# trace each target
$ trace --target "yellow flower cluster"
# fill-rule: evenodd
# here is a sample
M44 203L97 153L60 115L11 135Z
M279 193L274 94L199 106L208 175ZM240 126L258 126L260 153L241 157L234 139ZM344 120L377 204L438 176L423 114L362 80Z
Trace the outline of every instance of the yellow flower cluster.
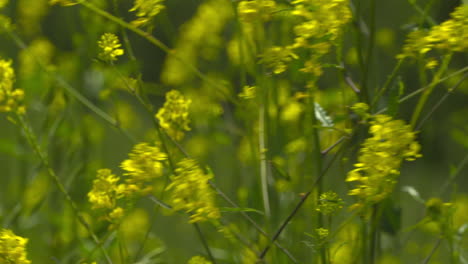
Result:
M49 4L52 5L59 4L63 6L72 6L77 4L78 3L72 0L49 0Z
M287 64L294 59L298 59L298 57L293 51L293 46L280 47L282 46L275 46L266 50L261 56L260 63L264 63L267 67L273 69L274 74L279 74L283 72L287 69Z
M213 176L210 174L205 174L200 168L195 160L186 158L179 162L175 171L175 175L171 176L172 182L166 189L171 190L171 200L173 207L173 209L177 211L182 210L190 214L190 223L200 222L217 219L220 217L220 213L214 202L214 195L215 195L208 182Z
M136 12L137 19L131 22L134 25L138 27L147 24L166 7L163 4L164 0L135 0L134 5L129 11L132 12Z
M429 31L420 30L412 32L409 34L405 45L402 54L398 55L397 58L414 57L420 54L426 54L432 50L450 51L457 52L463 52L468 50L468 5L462 5L457 7L453 13L451 13L451 18L439 25L433 26Z
M92 209L102 209L106 211L106 213L103 218L104 219L110 222L117 222L123 215L123 209L117 205L117 200L123 197L123 194L125 186L121 184L117 184L120 178L112 173L110 169L102 169L98 170L96 179L93 182L93 186L92 190L88 194L88 200L92 205Z
M322 214L329 215L334 213L338 210L342 208L344 203L342 199L338 196L338 194L332 191L327 191L329 192L322 193L319 197L319 201L316 210L322 213Z
M293 6L292 15L298 17L300 22L294 26L295 37L294 42L290 45L282 47L274 46L266 50L261 56L261 61L276 74L284 72L291 61L297 59L296 50L301 49L307 49L309 54L301 71L309 74L314 77L319 77L322 73L322 64L319 60L322 56L328 53L334 41L341 35L343 26L351 20L352 16L349 6L349 0L296 0L292 2ZM307 86L313 86L312 83Z
M30 264L31 262L27 258L25 249L28 239L15 235L11 230L7 229L2 229L0 232L0 263L11 264Z
M327 38L329 40L335 40L341 33L342 26L348 23L352 17L348 0L296 0L292 2L295 6L291 14L301 17L306 20L304 22L296 26L294 30L296 34L295 46L309 47L314 44L309 40L315 40L323 38Z
M379 202L385 198L392 192L397 181L400 166L403 159L410 161L422 156L419 154L420 146L415 140L415 132L412 131L410 126L405 124L402 120L393 120L390 116L384 115L377 115L371 118L369 132L372 136L366 139L361 148L359 154L358 161L354 166L356 168L348 173L346 182L358 182L356 188L350 191L348 195L355 195L360 200L351 207L353 209L359 209Z
M256 98L257 92L257 87L255 86L244 86L242 92L238 94L239 97L246 100L252 99Z
M97 176L93 183L93 189L88 194L89 200L92 204L94 209L98 209L103 208L110 209L114 208L116 204L116 200L120 197L122 192L118 185L119 178L115 175L108 169L101 169L97 171Z
M101 36L101 38L98 42L98 44L101 50L99 57L105 61L109 62L117 60L117 57L122 55L124 54L124 50L120 48L122 46L121 45L117 36L111 33L106 33Z
M245 22L253 22L259 20L266 21L271 18L271 14L275 11L276 7L275 1L269 0L248 0L239 2L238 9L238 14L240 19Z
M155 146L151 146L146 143L140 143L135 146L129 155L129 159L125 160L121 163L121 168L126 172L124 173L125 179L125 191L128 193L139 193L143 195L151 192L153 188L149 184L155 179L163 175L163 164L167 159L167 155Z
M199 256L195 256L191 258L188 262L188 264L211 264L212 262L207 260L203 257Z
M13 69L11 66L11 60L0 60L0 112L15 112L19 114L25 114L25 108L22 103L24 96L24 91L21 89L14 89L13 84L15 80L15 74Z
M158 147L148 145L147 143L140 143L135 146L129 156L129 158L121 163L121 167L125 172L123 177L116 176L108 169L100 169L97 173L97 177L93 182L92 190L88 194L88 199L91 204L93 209L102 209L106 212L103 219L113 223L118 222L124 214L124 209L118 205L120 200L130 200L136 197L150 193L152 190L152 181L157 178L163 175L163 162L167 159L167 155L160 151Z
M166 95L166 100L163 106L157 113L155 116L159 121L160 126L172 137L176 140L181 140L184 136L184 131L190 131L189 125L190 121L188 117L189 114L188 109L191 103L191 99L186 99L179 91L175 90L170 90Z

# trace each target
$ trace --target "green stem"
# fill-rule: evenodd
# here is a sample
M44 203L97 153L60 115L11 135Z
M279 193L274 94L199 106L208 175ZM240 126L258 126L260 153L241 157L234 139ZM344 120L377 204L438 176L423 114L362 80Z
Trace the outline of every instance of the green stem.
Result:
M207 253L209 258L213 264L216 264L216 261L212 254L210 249L204 236L204 235L201 230L198 224L199 223L193 223L193 227L194 226L201 241L203 246L205 249Z
M396 66L393 69L391 74L387 79L383 87L379 90L377 94L374 98L372 102L372 107L370 108L374 108L377 104L379 101L379 100L388 89L390 86L390 85L396 77L402 65L403 65L404 59L399 59Z
M266 152L267 150L266 145L265 122L265 106L262 104L259 109L259 130L258 134L259 138L259 143L260 165L260 176L262 192L262 196L264 207L266 217L269 218L271 214L270 209L269 197L268 192L268 184L267 163Z
M430 260L437 250L440 245L442 241L442 238L439 238L436 242L431 250L431 251L427 257L423 260L422 264L426 264L429 263Z
M363 95L366 102L369 102L370 100L369 82L370 82L369 74L371 67L374 50L375 42L375 31L376 25L375 21L376 17L376 0L370 0L370 14L369 33L367 47L366 56L366 60L364 66L362 81L362 87L361 91L364 93Z
M95 244L100 248L108 264L113 264L107 252L102 245L98 238L84 218L81 213L77 206L62 183L49 163L49 161L46 153L42 151L41 147L40 147L36 137L31 128L29 124L22 115L16 114L16 118L26 137L29 143L45 168L48 174L53 180L59 190L63 195L75 214L78 220L87 231L90 235Z
M45 72L54 78L57 83L61 85L65 90L71 96L90 110L103 120L112 126L117 129L124 135L133 142L135 142L133 136L123 129L117 121L95 105L70 85L63 77L49 69L46 65L35 56L27 52L38 64L42 69ZM11 38L20 49L27 51L27 46L21 38L13 31L7 28L3 28Z
M400 103L404 102L412 98L425 91L430 86L426 86L421 88L420 88L409 94L405 96L398 100L399 104ZM468 66L465 67L451 74L440 79L436 84L438 84L458 75L463 73L468 72ZM376 112L376 114L379 114L384 112L388 110L387 109L386 107Z
M315 98L312 91L309 89L308 103L311 110L310 116L312 120L312 158L312 162L314 169L313 173L317 182L317 188L315 192L315 201L317 202L321 193L323 192L322 167L322 157L323 157L320 144L320 139L319 132L318 121L315 114ZM323 227L324 222L321 214L316 215L316 228ZM321 247L320 252L320 256L323 264L327 263L326 251L324 247Z
M379 219L378 214L379 206L377 205L373 205L371 211L372 209L371 216L371 220L369 236L369 262L370 264L374 264L376 260L377 254L377 247L379 242L378 240L379 236L378 229L378 225Z
M369 264L369 255L370 255L368 251L369 247L368 246L368 232L367 230L368 226L365 220L361 217L361 253L362 263L365 264Z
M119 18L103 10L91 3L85 0L79 0L78 3L95 13L133 32L143 38L169 55L173 56L182 63L188 68L198 77L202 80L209 84L213 87L222 95L233 103L237 104L237 100L226 93L225 88L218 83L214 81L204 74L196 67L191 63L183 59L183 58L176 54L176 51L171 49L166 45L158 39L153 36L149 33L142 30Z
M420 98L413 113L411 120L411 127L415 128L419 117L420 116L425 105L430 95L433 91L436 86L440 81L442 74L447 70L448 66L449 63L452 57L451 53L444 57L442 64L434 76L431 82Z

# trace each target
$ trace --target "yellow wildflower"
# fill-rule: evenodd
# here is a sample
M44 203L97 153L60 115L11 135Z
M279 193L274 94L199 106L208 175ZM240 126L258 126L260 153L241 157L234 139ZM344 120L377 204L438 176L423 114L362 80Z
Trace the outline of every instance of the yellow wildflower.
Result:
M328 215L329 215L334 213L341 208L342 208L344 203L342 199L338 196L338 194L332 191L327 191L329 192L322 193L319 198L319 202L317 208L315 209L323 214Z
M120 48L122 46L121 45L117 36L111 33L106 33L101 36L101 38L98 42L99 47L101 48L101 52L99 55L100 58L108 62L117 60L117 57L122 55L124 54L124 50Z
M264 63L268 68L272 68L274 74L279 74L285 71L288 63L289 63L294 59L298 59L298 57L293 51L291 46L282 47L278 46L274 46L266 50L261 56L260 63Z
M188 109L191 103L191 99L186 99L179 91L175 90L170 90L166 95L166 101L163 106L156 115L156 117L159 121L161 127L172 137L176 140L181 140L184 136L184 131L190 131L189 125L190 121L188 117L189 114Z
M25 111L25 107L21 104L24 97L24 91L21 89L14 89L13 84L15 80L15 74L13 69L11 66L12 60L0 60L0 112L15 112L22 115Z
M320 241L322 241L326 239L329 235L329 230L324 228L318 228L314 231L316 231L317 237Z
M88 193L88 197L89 201L92 205L92 209L98 209L103 208L108 209L112 209L116 206L116 201L120 195L118 183L119 179L116 175L112 174L111 170L107 169L101 169L97 171L97 178L93 181L93 185L92 190Z
M72 6L78 4L78 3L72 0L49 0L49 4L52 5L59 4L63 6Z
M429 31L420 30L412 32L408 35L406 43L401 54L396 57L400 58L409 57L414 57L419 54L425 54L434 49L445 51L462 52L468 50L468 5L461 5L455 9L455 11L451 13L451 18L439 25L435 25Z
M11 230L7 229L2 229L0 232L0 263L9 264L7 263L16 264L29 264L32 262L27 259L26 252L25 248L28 241L28 239L15 235Z
M250 99L254 99L256 96L257 87L255 86L244 86L242 92L238 94L239 97L246 100Z
M188 264L211 264L212 262L207 260L203 257L199 256L195 256L191 258L188 262Z
M239 2L238 9L239 18L245 22L252 22L256 20L261 20L266 21L270 19L272 13L275 11L276 5L275 1L269 0L250 0L244 1Z
M134 6L128 11L132 12L136 12L137 19L131 22L134 25L138 27L146 24L149 22L165 8L164 3L163 5L164 0L135 0L134 2Z
M121 168L125 171L124 175L125 177L125 193L128 194L139 193L143 195L152 191L151 181L163 175L164 162L167 158L167 155L155 146L151 146L146 143L140 143L135 145L132 151L129 155L129 159L125 160L121 163Z
M186 158L179 162L175 171L175 175L171 176L172 182L166 189L171 190L171 199L174 211L182 210L190 214L190 223L208 221L206 220L216 219L220 217L219 209L215 206L214 197L214 193L210 186L208 181L213 177L211 174L205 174L199 167L195 160Z
M348 173L346 181L351 182L358 182L356 188L350 191L348 195L353 195L357 196L359 200L352 208L360 208L380 202L392 192L397 180L402 159L411 160L422 156L419 153L420 146L415 140L415 132L412 132L410 126L405 124L402 120L393 120L390 116L384 115L376 115L371 119L369 132L372 136L365 141L360 150L358 161L355 165L355 169Z

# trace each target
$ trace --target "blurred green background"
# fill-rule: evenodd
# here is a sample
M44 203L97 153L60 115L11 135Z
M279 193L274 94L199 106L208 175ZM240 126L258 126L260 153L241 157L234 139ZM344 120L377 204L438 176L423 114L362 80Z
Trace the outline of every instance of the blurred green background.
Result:
M122 38L122 29L112 22L78 5L69 7L49 6L47 0L11 0L1 13L10 17L26 47L21 47L6 34L0 35L0 58L12 59L17 77L16 86L25 89L28 117L42 145L48 152L52 165L81 209L86 213L99 235L106 234L106 228L94 219L86 197L98 168L111 168L118 173L120 165L136 142L151 141L157 139L150 116L119 80L119 74L144 80L143 92L156 111L164 102L164 94L171 89L179 89L192 99L192 130L181 143L192 156L213 170L218 187L242 206L263 210L255 151L251 151L252 115L247 106L238 107L184 67L171 69L167 54L131 32L126 32L136 61L125 56L112 68L97 60L99 37L106 32L113 32ZM468 82L465 81L440 105L424 124L418 136L424 158L403 165L400 182L395 193L395 217L401 224L398 239L392 239L394 234L386 233L382 242L384 253L396 256L402 261L385 263L415 263L429 252L437 238L430 230L407 231L425 216L424 206L400 189L404 186L413 186L423 198L438 197L447 202L457 202L456 222L460 224L468 222L468 168L464 167L444 194L441 189L460 164L468 158ZM18 128L3 115L0 119L0 162L2 182L0 189L0 222L2 227L14 229L17 234L28 238L28 256L35 263L78 263L94 246L77 222L62 195L51 181ZM225 87L227 92L235 97L241 90L239 78L242 68L233 55L232 41L236 38L238 24L234 19L235 1L167 0L165 9L155 20L151 34L172 48L185 50L187 57L205 74ZM135 256L160 253L161 263L185 263L192 255L205 254L195 232L184 216L154 210L155 204L143 198L136 209L124 220L122 231L128 250ZM430 27L407 0L377 1L376 20L376 50L370 69L370 87L381 87L392 70L407 34L416 27ZM304 153L286 148L301 135L300 117L296 122L282 121L277 113L277 123L268 128L270 159L284 162L281 169L294 178L302 173L301 163ZM320 104L336 122L349 118L348 107L357 101L351 90L344 92L346 86L337 70L328 67L318 83ZM265 225L265 229L271 232L277 228L299 199L298 194L309 190L306 183L272 172L271 195L274 210L271 223ZM335 190L350 205L354 201L347 196L348 187L344 180L354 161L359 145L363 139L363 135L350 139L349 150L334 163L324 179L324 190ZM306 258L312 250L304 242L308 239L303 232L311 232L310 223L302 223L298 218L279 240L295 254ZM57 80L58 76L120 123L121 127L131 135L131 139L101 119L71 96ZM353 33L354 25L349 25L344 35L343 58L350 75L358 82L360 77L356 56L357 43ZM417 4L423 7L430 2L429 16L439 23L445 21L460 1L421 1ZM95 4L129 22L135 16L128 12L134 2L121 0L92 0ZM407 63L399 73L407 95L423 86L416 63ZM229 255L231 250L237 250L211 226L202 224L217 256ZM427 114L461 77L457 76L439 85L431 96L423 114ZM226 219L236 223L242 234L255 241L262 240L243 218L235 213L226 213ZM287 73L280 76L267 75L269 79L288 91L302 91L293 74ZM278 39L283 34L290 38L289 26L274 20L268 25L267 38ZM399 105L398 118L409 121L418 96ZM455 55L450 67L452 73L468 65L467 53ZM364 22L368 19L369 1L351 1L361 9ZM204 4L219 12L216 20L209 20ZM443 247L431 263L443 263L447 249ZM466 234L462 238L465 248L460 252L468 259L468 239ZM350 214L344 209L333 222L338 223ZM337 137L324 137L323 148L332 144ZM250 213L260 224L265 220L261 214ZM144 248L140 248L147 230L151 230ZM288 104L279 102L278 112L284 110ZM247 263L237 259L229 259L225 263ZM385 97L377 108L384 108L388 104ZM329 162L336 153L332 152L324 161ZM27 52L31 53L42 62L41 66ZM300 210L313 211L309 204ZM247 83L254 79L247 73ZM220 206L229 206L219 199ZM276 2L288 5L287 0ZM57 74L46 73L45 68Z

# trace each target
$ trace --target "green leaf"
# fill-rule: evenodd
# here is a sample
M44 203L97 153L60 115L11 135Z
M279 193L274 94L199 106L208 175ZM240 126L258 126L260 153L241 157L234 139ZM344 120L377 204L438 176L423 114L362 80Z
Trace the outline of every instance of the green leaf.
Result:
M257 213L263 215L265 214L261 211L251 208L238 208L226 207L222 207L220 208L221 212L252 212Z

